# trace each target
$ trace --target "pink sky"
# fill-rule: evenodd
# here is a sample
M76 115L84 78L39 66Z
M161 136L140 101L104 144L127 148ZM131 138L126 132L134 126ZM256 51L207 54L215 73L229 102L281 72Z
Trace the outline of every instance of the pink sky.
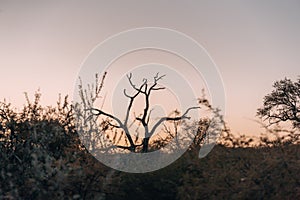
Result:
M191 36L206 49L219 68L226 92L226 119L234 133L256 134L260 132L259 125L250 120L256 119L255 114L256 110L262 103L263 96L272 90L273 81L288 77L294 79L299 75L300 47L300 3L296 1L232 1L228 2L200 1L159 1L155 2L145 1L112 1L108 3L104 1L62 1L58 2L46 1L6 1L0 0L0 65L1 69L0 90L0 100L6 99L20 107L25 101L23 92L28 92L32 95L40 87L42 94L42 103L47 104L54 104L59 93L72 95L75 82L82 63L92 49L108 37L122 31L138 27L153 26L173 29Z

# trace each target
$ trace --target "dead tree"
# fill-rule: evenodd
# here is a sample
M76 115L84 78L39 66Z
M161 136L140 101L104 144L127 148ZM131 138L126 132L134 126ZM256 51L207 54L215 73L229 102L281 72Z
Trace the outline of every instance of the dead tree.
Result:
M148 152L149 142L152 137L159 126L166 121L178 121L191 118L188 115L189 111L200 108L201 107L189 107L182 115L175 117L162 117L154 124L152 128L149 127L150 115L151 115L150 104L150 96L152 92L162 90L166 88L158 85L158 81L162 79L166 75L159 75L159 72L155 75L152 83L149 83L147 79L144 78L142 83L139 87L135 85L132 80L132 74L130 73L127 77L130 85L135 92L131 95L127 93L126 89L124 89L123 93L129 100L126 112L125 119L123 120L119 119L118 117L97 108L89 108L93 115L100 116L105 116L116 123L109 122L109 126L123 130L125 134L125 136L129 142L129 146L119 145L115 145L119 148L128 150L132 152L136 152L136 147L142 147L142 152ZM136 144L137 142L133 140L129 130L129 119L132 107L134 102L139 95L143 95L145 104L144 107L143 112L140 117L134 118L141 123L143 127L145 136L142 140L141 144Z

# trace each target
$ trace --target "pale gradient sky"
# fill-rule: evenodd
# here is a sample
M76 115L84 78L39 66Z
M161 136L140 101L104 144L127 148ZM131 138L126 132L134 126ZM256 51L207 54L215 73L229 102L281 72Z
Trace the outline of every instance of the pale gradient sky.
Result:
M0 90L0 100L6 99L20 107L25 101L23 92L27 91L31 95L40 87L42 94L42 103L47 104L54 104L59 93L72 95L74 84L82 62L93 48L108 37L121 31L139 27L151 26L169 28L182 32L192 37L206 49L219 68L226 91L226 118L232 130L236 133L254 134L260 132L259 125L248 119L255 119L256 110L262 103L263 96L271 91L273 82L286 77L296 79L299 74L300 52L300 1L294 1L200 1L94 1L8 1L0 0L0 65L1 69Z

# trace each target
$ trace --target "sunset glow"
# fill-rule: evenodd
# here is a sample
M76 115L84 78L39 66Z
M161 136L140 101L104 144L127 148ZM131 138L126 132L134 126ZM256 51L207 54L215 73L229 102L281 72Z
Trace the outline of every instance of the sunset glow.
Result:
M223 80L226 94L226 121L234 133L254 135L264 131L256 121L256 109L261 106L263 97L272 90L272 82L286 77L296 79L299 71L300 33L299 21L300 17L300 8L299 3L292 1L288 3L278 1L266 2L255 1L247 2L188 2L145 2L141 5L138 1L106 3L94 2L87 7L84 2L71 3L64 2L56 3L34 2L34 7L28 2L12 3L8 1L0 1L0 61L2 76L0 80L0 100L6 99L20 108L25 102L23 91L28 93L32 96L39 87L42 93L42 103L46 105L55 104L59 93L72 95L81 65L93 48L110 36L129 29L148 26L164 27L180 31L192 37L206 49L218 67ZM150 51L146 52L135 52L124 57L115 62L108 71L108 77L105 83L105 88L118 82L120 77L115 74L125 75L127 71L126 65L135 66L149 63L162 62L166 64L184 68L188 64L173 55L161 52ZM192 83L195 79L193 71L184 71ZM113 86L119 89L123 87L122 83ZM200 95L203 84L195 94ZM111 93L107 93L106 99L111 99ZM125 68L123 72L119 71L120 65ZM115 102L106 101L107 106Z

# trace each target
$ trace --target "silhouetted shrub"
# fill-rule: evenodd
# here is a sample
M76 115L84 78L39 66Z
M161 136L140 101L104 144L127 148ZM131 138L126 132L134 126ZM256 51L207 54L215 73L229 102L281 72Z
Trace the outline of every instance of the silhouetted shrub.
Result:
M87 192L90 188L85 186L88 182L97 173L90 170L104 167L101 165L96 166L98 162L89 155L81 144L73 124L73 115L72 106L68 102L67 97L62 101L60 97L56 107L42 107L39 103L41 94L36 92L34 101L32 104L26 94L27 103L24 107L21 112L17 112L9 103L2 102L0 106L0 154L0 198L13 198L38 199L51 197L56 198L70 197L71 198L81 198L88 195Z
M42 107L39 103L41 93L36 93L34 101L30 102L26 95L27 103L19 112L8 103L4 102L0 103L0 199L150 199L260 199L264 198L273 199L295 199L300 198L300 178L298 171L300 164L300 149L296 142L299 138L278 137L273 139L263 136L255 140L249 137L235 137L226 127L219 142L209 155L201 159L197 158L203 133L200 138L196 137L194 143L182 157L172 164L160 170L143 174L132 174L115 171L103 165L90 155L80 142L74 124L73 106L68 103L67 97L59 100L55 107ZM203 122L198 131L205 131L206 126ZM297 135L291 132L291 136Z

